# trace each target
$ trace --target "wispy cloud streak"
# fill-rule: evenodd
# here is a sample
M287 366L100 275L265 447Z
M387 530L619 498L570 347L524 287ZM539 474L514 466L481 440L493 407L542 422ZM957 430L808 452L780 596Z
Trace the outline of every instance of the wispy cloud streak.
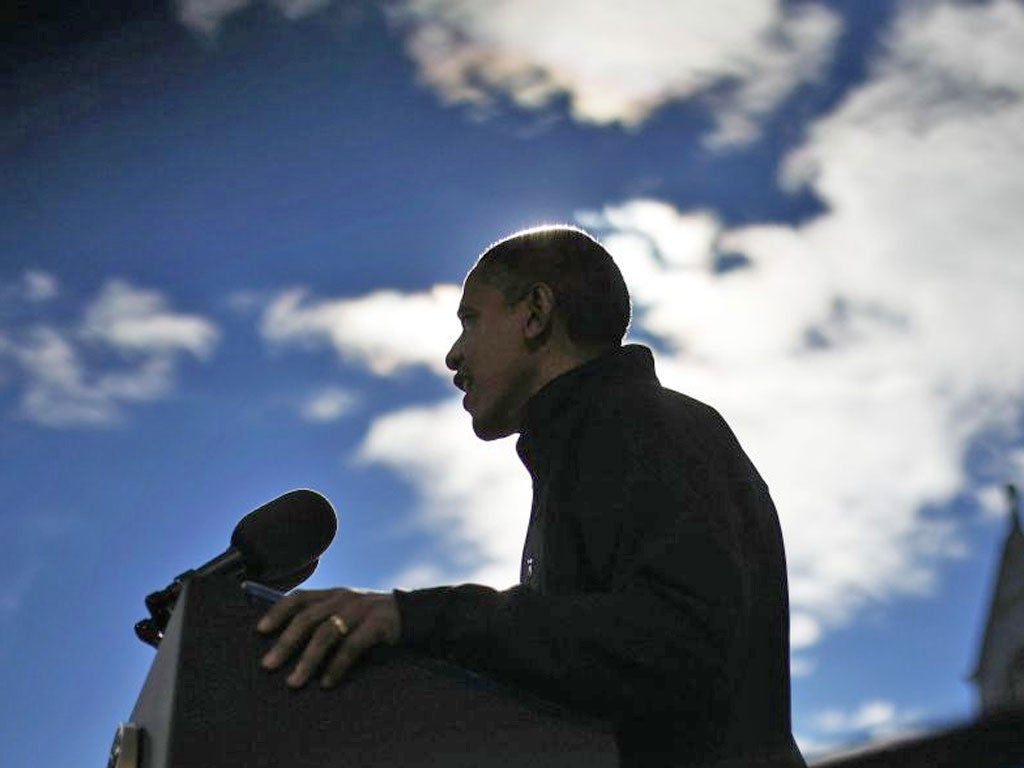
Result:
M102 426L118 422L127 403L150 401L167 396L173 388L178 361L182 354L207 359L220 338L215 324L200 316L175 312L159 292L141 289L123 281L111 280L102 288L98 296L84 308L78 322L66 326L51 319L17 313L7 318L0 317L0 375L20 393L15 413L28 421L49 427ZM42 273L32 273L25 301L37 304L56 296L57 279Z
M232 16L249 8L254 4L252 0L176 0L174 5L179 21L194 32L207 37L215 35L223 23ZM331 0L265 0L265 4L272 6L287 20L292 21L307 17L331 5Z
M344 359L364 364L377 374L386 375L411 366L426 366L439 373L445 372L443 359L448 347L458 334L458 325L455 316L461 290L453 285L439 285L429 290L414 294L404 294L394 291L379 291L366 296L349 299L312 299L304 289L289 289L273 298L262 315L260 330L265 339L278 345L295 344L311 347L330 345Z

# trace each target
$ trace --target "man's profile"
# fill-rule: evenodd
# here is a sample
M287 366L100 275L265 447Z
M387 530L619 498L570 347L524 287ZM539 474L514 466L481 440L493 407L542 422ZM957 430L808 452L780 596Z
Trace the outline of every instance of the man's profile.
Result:
M342 589L301 592L276 604L259 623L260 631L282 633L262 662L272 669L299 655L287 682L298 687L318 673L322 684L333 685L366 649L380 643L400 644L441 657L613 723L623 766L724 765L803 766L790 727L787 583L781 531L767 487L722 418L711 407L659 385L649 349L622 343L630 318L629 294L618 268L604 247L586 233L571 227L550 227L514 234L487 249L466 278L459 310L462 332L445 357L478 437L489 440L519 433L516 449L533 481L533 502L518 585L502 592L474 584L390 593L359 593Z

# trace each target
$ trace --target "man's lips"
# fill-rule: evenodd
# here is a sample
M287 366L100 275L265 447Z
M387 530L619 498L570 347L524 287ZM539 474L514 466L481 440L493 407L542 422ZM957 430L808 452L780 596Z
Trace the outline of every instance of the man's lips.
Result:
M469 404L472 396L473 383L471 378L464 373L460 372L454 376L454 385L465 393L462 402L464 409L468 410L471 408Z

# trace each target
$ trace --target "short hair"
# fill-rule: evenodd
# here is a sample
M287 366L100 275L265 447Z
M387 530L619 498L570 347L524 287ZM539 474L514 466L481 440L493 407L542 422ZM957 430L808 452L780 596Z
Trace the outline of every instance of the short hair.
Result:
M581 347L605 349L620 345L630 323L630 297L622 274L609 253L594 237L576 227L561 225L523 230L492 244L479 258L473 270L480 278L501 291L507 304L518 302L536 283L544 283L551 287L555 298L555 310L563 320L569 340Z

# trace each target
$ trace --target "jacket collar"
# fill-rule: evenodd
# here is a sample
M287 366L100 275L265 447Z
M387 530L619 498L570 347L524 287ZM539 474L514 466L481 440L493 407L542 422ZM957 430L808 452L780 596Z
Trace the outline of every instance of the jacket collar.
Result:
M623 346L559 375L547 383L527 401L516 450L527 469L533 474L537 465L538 453L545 452L548 445L560 432L557 425L563 415L577 402L603 383L626 380L645 381L658 385L652 352L646 346L631 344Z

